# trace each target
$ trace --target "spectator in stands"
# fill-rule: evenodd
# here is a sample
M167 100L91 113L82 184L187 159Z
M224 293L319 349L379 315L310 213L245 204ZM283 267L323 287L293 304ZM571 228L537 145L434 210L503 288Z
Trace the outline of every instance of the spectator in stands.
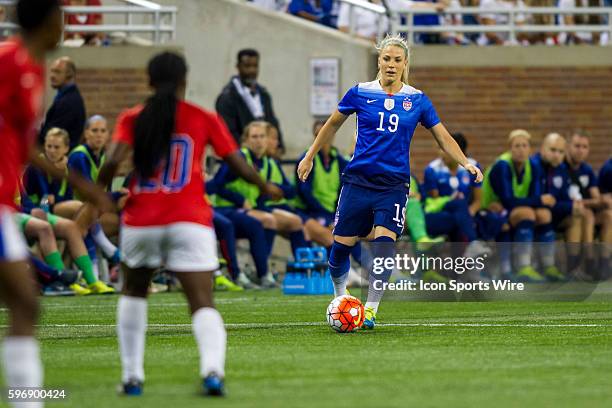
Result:
M545 278L532 267L532 244L535 232L537 241L550 239L552 217L550 208L557 202L552 194L541 194L541 184L540 167L530 158L531 136L527 131L520 129L511 131L508 137L509 150L498 157L492 166L487 170L483 184L482 208L498 212L503 209L508 212L509 230L502 230L498 242L516 242L516 257L515 264L518 270L515 277L520 280L542 282ZM548 252L542 258L545 275L555 280L564 278L554 265L554 253ZM507 278L513 273L509 243L499 247L503 273Z
M237 65L238 75L231 78L230 82L225 86L216 101L216 110L223 118L236 141L240 143L244 129L248 124L256 120L264 120L277 128L279 135L279 150L284 153L282 133L272 106L272 98L266 89L257 83L257 79L259 72L259 53L253 49L241 49L237 55Z
M481 25L504 25L509 23L509 15L505 13L498 14L494 13L487 13L487 10L498 9L505 9L510 10L525 7L523 0L480 0L480 9L484 12L480 16L479 20ZM511 45L509 38L509 34L489 32L490 33L483 33L478 40L479 45ZM516 14L514 21L515 25L523 25L526 19L524 14ZM518 33L516 38L519 43L528 44L528 36L524 33Z
M607 207L599 189L597 178L592 168L586 161L589 155L590 143L590 135L588 131L576 129L569 136L566 164L569 172L570 184L569 197L582 201L584 207L583 228L582 239L587 244L591 244L594 238L596 225L601 225L601 242L608 245L612 244L612 208ZM586 245L587 269L591 271L600 270L595 263L595 255L591 245Z
M39 143L44 145L44 139L49 129L56 127L68 131L70 138L70 148L75 147L80 141L82 135L85 122L86 112L84 102L76 83L77 69L73 61L68 57L61 57L53 62L51 66L49 79L52 87L58 91L51 106L47 112L44 122L39 135Z
M463 25L478 25L480 24L478 16L471 14L462 14L455 19L455 24L459 22ZM451 3L451 7L480 7L480 0L459 0L459 6L454 2L457 0L453 0ZM478 33L464 33L463 36L468 40L473 43L477 42L479 35Z
M291 14L315 22L331 27L336 27L336 18L334 14L335 10L335 4L333 0L292 0L288 6L287 11Z
M339 30L349 34L351 25L353 26L354 30L353 34L358 37L366 39L375 42L379 32L384 33L388 31L389 22L386 15L381 15L375 12L362 8L350 5L344 2L340 5L337 25ZM383 0L369 0L370 3L384 6Z
M533 161L540 169L542 192L546 194L551 194L555 199L555 205L551 207L552 217L551 229L545 233L542 242L554 242L554 230L564 232L566 241L571 244L579 244L583 238L584 204L577 196L570 197L570 180L568 170L564 162L567 141L559 133L550 133L544 138L539 153L533 156ZM577 272L576 268L579 266L581 249L579 245L568 245L568 271ZM587 276L580 276L581 279Z
M89 13L85 14L65 14L65 25L99 25L103 24L103 16L99 13ZM103 44L106 36L102 33L80 32L71 32L66 34L65 32L64 39L82 39L85 45L90 45L99 46ZM64 6L101 6L101 0L63 0L62 2Z
M451 45L467 45L473 42L475 42L474 33L466 33L454 32L448 31L450 32L441 33L441 39L443 43ZM441 24L446 26L463 25L467 25L469 24L462 14L453 14L449 13L440 17ZM450 8L461 8L462 6L460 0L446 0L444 3ZM474 21L474 16L470 14L470 16Z
M560 33L558 38L560 44L585 44L604 45L609 42L608 33L588 32L572 32L568 33ZM559 16L559 24L564 26L579 25L600 25L604 24L604 19L602 15L594 14L563 14ZM604 5L602 0L559 0L558 5L560 9L564 9L588 7L601 7Z
M537 33L532 33L528 34L529 42L532 44L536 44L557 45L557 34L549 32L539 32ZM552 26L556 25L556 16L553 14L534 14L527 17L528 23L535 25L547 25ZM528 7L545 7L552 8L556 7L557 0L525 0Z
M442 11L447 6L450 4L450 0L413 0L411 8L429 9L436 12ZM441 16L438 14L418 14L413 16L413 26L440 26L442 22ZM446 42L442 33L418 33L415 37L415 42L421 44L440 44Z

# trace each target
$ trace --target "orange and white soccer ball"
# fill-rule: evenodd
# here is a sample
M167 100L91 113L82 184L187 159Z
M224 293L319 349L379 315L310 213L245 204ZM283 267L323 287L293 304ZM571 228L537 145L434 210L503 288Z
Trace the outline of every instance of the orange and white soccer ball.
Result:
M327 322L335 331L343 333L351 332L361 327L364 321L364 307L361 301L356 297L348 295L343 295L332 300L327 309Z

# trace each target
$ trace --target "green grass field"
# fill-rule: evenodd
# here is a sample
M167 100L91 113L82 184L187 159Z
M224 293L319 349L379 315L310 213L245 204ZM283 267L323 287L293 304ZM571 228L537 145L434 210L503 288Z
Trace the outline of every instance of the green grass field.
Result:
M241 293L217 293L217 303L228 327L227 399L215 400L199 398L198 359L185 302L180 293L152 295L149 304L149 325L147 342L145 395L140 398L117 397L115 390L121 372L114 326L117 297L47 298L43 299L44 313L39 332L41 338L47 388L65 388L69 395L66 401L47 404L52 407L267 407L370 406L393 407L612 407L612 305L604 295L587 302L531 303L491 302L487 303L415 302L388 301L382 305L378 318L381 324L375 331L336 335L324 322L324 314L329 298L320 296L298 297L282 296L279 291L257 292L249 291ZM6 311L0 313L0 324L6 327Z

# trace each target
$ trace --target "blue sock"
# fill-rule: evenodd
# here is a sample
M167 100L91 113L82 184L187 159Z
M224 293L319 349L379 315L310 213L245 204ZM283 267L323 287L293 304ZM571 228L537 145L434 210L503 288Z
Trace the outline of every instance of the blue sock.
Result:
M532 244L534 236L534 227L535 223L532 221L525 220L518 223L514 229L514 240L517 244L515 245L516 255L516 266L520 269L531 265L531 260Z
M497 246L497 250L500 260L500 265L502 274L505 275L511 274L512 270L511 251L511 243L512 239L510 231L502 231L496 236Z
M90 232L85 236L84 241L88 254L91 258L92 262L97 259L97 248L94 240Z
M52 267L48 265L43 261L36 257L30 254L29 258L36 270L37 274L39 278L44 284L48 284L53 282L58 279L59 275L59 271Z
M218 239L222 257L226 260L228 272L232 279L236 279L240 273L240 271L236 255L236 238L233 223L229 219L218 213L214 213L213 220L214 229Z
M350 260L349 258L353 247L348 246L335 241L333 242L331 249L328 264L331 276L334 277L340 277L348 273L350 266Z
M235 211L228 214L234 224L235 232L237 238L248 238L250 253L252 257L258 277L262 277L268 274L268 259L269 255L268 238L266 231L260 221L242 212ZM273 239L274 235L270 233Z
M451 213L460 232L467 240L469 243L477 239L477 235L475 230L473 217L471 215L466 200L452 200L443 209Z
M544 242L549 243L555 241L555 235L553 227L551 223L548 224L535 226L535 230L536 242Z
M515 226L514 231L514 242L533 242L534 236L534 227L535 223L532 221L525 220L520 222Z
M538 246L543 267L549 267L554 265L555 257L555 248L554 243L555 239L555 235L553 227L551 223L543 225L539 225L535 227L535 232L536 242L539 242Z
M289 237L293 254L295 260L296 249L300 248L307 247L310 247L310 245L306 240L305 238L302 230L301 230L290 233Z
M267 253L268 257L269 257L272 251L276 234L276 230L268 229L264 230L265 234L267 247Z
M346 282L350 265L350 254L353 247L348 246L335 241L334 242L331 248L329 257L328 266L333 284L334 288L334 296L336 297L341 296L346 294Z

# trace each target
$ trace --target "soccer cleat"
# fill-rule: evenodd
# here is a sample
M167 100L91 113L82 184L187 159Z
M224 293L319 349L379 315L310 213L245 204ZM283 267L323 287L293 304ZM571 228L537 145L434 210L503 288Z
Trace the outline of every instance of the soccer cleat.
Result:
M204 395L211 396L225 396L224 384L224 380L215 373L211 373L204 379L202 384L203 388Z
M449 280L436 271L432 270L428 270L423 273L422 278L423 281L426 282L445 283Z
M105 284L105 283L101 281L97 281L89 285L89 289L90 289L92 293L99 294L111 294L115 292L115 289Z
M85 288L77 283L74 283L69 286L72 291L77 295L84 296L84 295L88 295L92 293L92 290Z
M370 307L366 307L365 310L365 318L362 327L362 329L366 330L370 330L374 329L375 325L376 316L375 315L374 309Z
M260 281L260 286L263 288L267 289L271 289L276 288L280 286L275 280L271 273L267 273Z
M426 236L419 238L416 242L416 247L417 251L421 251L421 252L429 250L430 248L436 244L444 242L444 237L433 237Z
M534 282L538 283L546 281L544 280L546 279L531 266L525 266L520 268L516 276L516 280L520 282Z
M242 291L245 289L240 286L236 284L226 277L221 275L215 277L214 284L214 289L217 290L228 291L233 292Z
M544 269L544 276L549 280L554 282L555 281L565 281L566 279L562 272L555 266L553 265L554 266L549 266Z
M245 289L259 289L259 286L251 281L245 274L241 272L238 276L236 280L237 284Z
M133 379L127 382L120 385L118 391L120 395L131 396L138 396L142 395L143 391L143 382Z

